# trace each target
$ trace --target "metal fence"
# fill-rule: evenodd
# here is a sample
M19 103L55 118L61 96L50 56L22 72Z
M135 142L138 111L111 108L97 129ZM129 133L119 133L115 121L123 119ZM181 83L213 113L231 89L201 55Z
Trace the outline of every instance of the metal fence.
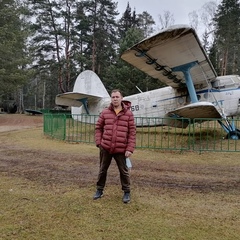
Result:
M191 124L189 124L186 128L172 127L175 126L184 125L189 119L149 118L145 117L143 118L135 118L135 122L141 126L137 127L136 144L136 148L149 149L191 151L212 151L233 152L240 151L240 140L234 140L227 138L227 134L220 125L216 119L197 119ZM81 142L94 144L94 138L95 124L99 116L97 115L82 115L60 114L44 114L44 134L53 138L70 142ZM240 126L240 120L235 118L235 123L236 127ZM171 127L164 125L171 120Z

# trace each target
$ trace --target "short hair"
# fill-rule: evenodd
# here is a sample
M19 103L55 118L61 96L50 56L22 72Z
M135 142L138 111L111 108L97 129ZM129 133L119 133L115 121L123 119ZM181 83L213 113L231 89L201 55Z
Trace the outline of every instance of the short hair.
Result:
M117 92L119 92L122 97L123 97L123 95L121 91L122 90L117 89L113 89L111 92L111 94Z

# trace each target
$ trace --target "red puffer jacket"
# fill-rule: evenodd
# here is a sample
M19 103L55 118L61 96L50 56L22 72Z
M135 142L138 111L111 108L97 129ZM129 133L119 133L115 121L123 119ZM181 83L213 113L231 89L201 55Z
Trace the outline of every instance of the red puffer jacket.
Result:
M99 145L112 154L115 153L124 153L127 151L133 152L135 147L136 141L136 128L134 120L134 117L132 113L129 109L129 101L127 106L126 101L122 101L122 105L123 109L116 115L112 105L112 103L108 108L103 110L96 124L95 133L95 140L97 147Z

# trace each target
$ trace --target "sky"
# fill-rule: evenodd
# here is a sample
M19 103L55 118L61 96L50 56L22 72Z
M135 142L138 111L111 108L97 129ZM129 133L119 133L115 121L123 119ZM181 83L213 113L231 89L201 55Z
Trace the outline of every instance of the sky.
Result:
M159 17L157 16L162 15L163 17L164 12L169 11L173 16L175 20L174 24L185 24L189 25L189 19L188 14L193 11L194 11L198 12L205 3L210 2L210 0L119 0L118 3L118 10L120 13L119 17L126 9L128 1L132 10L132 12L135 8L137 14L144 12L142 11L147 11L154 19L156 23L156 25L160 27ZM218 4L222 1L219 0L211 0L214 1Z

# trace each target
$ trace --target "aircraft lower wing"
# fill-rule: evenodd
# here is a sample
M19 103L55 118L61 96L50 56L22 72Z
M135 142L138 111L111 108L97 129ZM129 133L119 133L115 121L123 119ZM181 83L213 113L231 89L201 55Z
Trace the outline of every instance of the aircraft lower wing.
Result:
M89 105L89 103L93 103L101 99L102 98L98 96L88 95L90 94L85 94L74 92L66 92L68 93L59 94L56 96L55 101L56 104L62 106L80 107L87 102Z
M183 73L179 71L173 72L173 68L185 65L191 63L195 63L195 66L191 68L191 75L194 86L197 89L207 87L210 82L215 79L217 75L194 29L185 25L176 25L163 30L155 35L144 40L138 43L124 52L121 57L124 60L154 78L156 78L170 86L176 88L185 87L185 78Z
M199 118L220 118L222 117L218 111L212 103L208 102L198 102L196 103L190 104L183 107L178 108L173 111L167 113L168 118L169 117L182 118L188 118L192 119Z
M208 119L211 118L221 118L220 114L213 104L209 102L199 102L191 104L178 108L173 111L168 112L165 116L170 118L165 119L165 124L169 126L177 127L181 128L185 128L189 125L190 121L186 119L193 119L198 118L202 120L200 121L204 121L204 118ZM182 121L178 119L180 118L184 118Z

